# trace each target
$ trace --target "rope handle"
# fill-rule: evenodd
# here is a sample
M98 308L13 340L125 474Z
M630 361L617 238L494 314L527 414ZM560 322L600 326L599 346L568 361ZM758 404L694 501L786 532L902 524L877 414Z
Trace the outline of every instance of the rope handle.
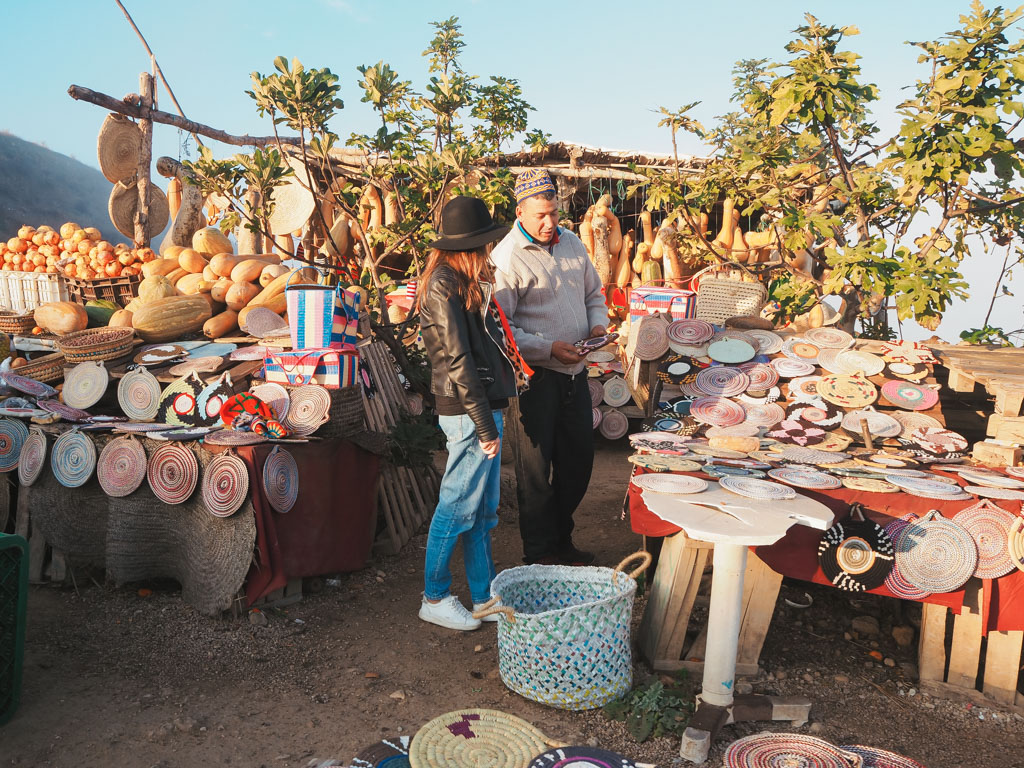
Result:
M862 504L858 503L853 503L849 509L849 518L855 520L862 522L866 520L864 513Z
M472 616L477 619L481 619L485 617L499 613L504 613L506 617L511 623L515 623L515 613L513 609L507 606L496 605L499 601L500 597L494 597L482 606L480 610L472 613Z
M623 572L627 564L639 559L643 562L635 569L627 574L630 578L635 579L650 566L653 559L650 553L641 550L634 553L623 559L614 569L615 572Z
M852 768L864 768L864 762L862 757L855 753L849 752L839 749L838 751L844 761Z

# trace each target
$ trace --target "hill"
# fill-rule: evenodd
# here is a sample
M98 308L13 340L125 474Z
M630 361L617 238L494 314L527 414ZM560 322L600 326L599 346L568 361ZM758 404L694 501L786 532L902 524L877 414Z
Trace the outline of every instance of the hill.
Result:
M111 224L107 210L107 203L112 187L99 171L67 156L9 134L0 134L0 235L4 240L15 235L22 224L59 226L66 221L73 221L82 226L96 226L110 242L128 242Z

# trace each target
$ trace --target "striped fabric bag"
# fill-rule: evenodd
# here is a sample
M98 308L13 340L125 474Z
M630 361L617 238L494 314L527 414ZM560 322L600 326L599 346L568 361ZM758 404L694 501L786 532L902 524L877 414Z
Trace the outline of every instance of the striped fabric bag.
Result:
M357 333L359 312L361 296L357 291L339 288L336 294L334 306L331 336L329 344L330 348L342 348L356 344L358 337Z
M358 319L360 296L358 292L316 284L305 284L291 285L290 278L285 290L292 345L294 349L344 348L354 345L357 340Z

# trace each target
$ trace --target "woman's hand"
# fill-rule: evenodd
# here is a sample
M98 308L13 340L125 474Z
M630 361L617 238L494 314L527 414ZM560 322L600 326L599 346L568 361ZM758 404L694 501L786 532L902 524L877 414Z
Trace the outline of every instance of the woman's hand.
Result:
M496 457L500 451L501 441L500 437L489 441L479 441L480 445L482 451L488 459L492 459Z

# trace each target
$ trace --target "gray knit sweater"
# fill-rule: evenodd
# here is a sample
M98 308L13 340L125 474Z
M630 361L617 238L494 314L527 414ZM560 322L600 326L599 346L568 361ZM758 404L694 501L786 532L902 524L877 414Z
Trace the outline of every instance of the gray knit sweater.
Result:
M542 367L573 375L583 369L583 362L568 367L551 356L552 342L559 340L572 343L588 337L592 328L607 323L606 307L600 279L580 239L574 233L558 228L558 243L551 248L533 243L516 225L490 253L495 269L495 298L507 317L522 356L531 367Z

